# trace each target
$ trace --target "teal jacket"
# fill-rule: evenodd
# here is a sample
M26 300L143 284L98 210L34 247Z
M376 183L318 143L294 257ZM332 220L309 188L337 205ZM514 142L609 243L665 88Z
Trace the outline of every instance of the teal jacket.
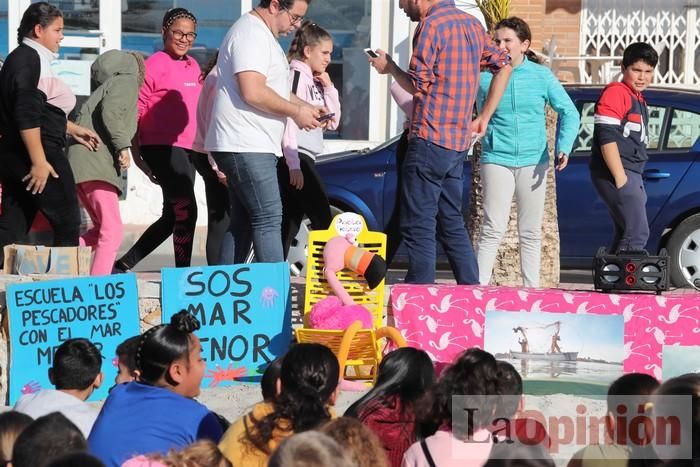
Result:
M526 58L521 64L515 67L503 96L490 121L482 142L481 163L491 163L511 167L521 167L548 162L547 142L545 120L545 105L549 104L560 115L560 122L557 138L557 150L566 154L570 153L579 128L580 119L578 111L561 84L547 67L537 64ZM479 113L483 107L492 79L491 72L482 72L476 101Z

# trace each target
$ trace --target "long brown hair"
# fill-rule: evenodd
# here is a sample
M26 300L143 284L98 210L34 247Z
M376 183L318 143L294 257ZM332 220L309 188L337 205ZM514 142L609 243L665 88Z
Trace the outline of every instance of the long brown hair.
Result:
M297 30L290 45L287 57L290 62L292 59L305 60L304 50L307 46L312 47L317 45L323 41L328 40L332 41L332 37L329 32L315 23L308 20L305 20Z
M171 450L164 456L162 455L148 456L150 459L158 461L169 467L231 467L231 463L211 440L200 440L188 446L181 450Z
M530 28L527 22L520 18L514 16L502 20L498 22L493 31L503 28L508 28L514 31L516 35L521 42L528 41L532 44L532 36ZM526 57L532 62L540 64L541 62L538 56L529 48L525 53Z
M389 461L387 457L386 452L380 440L374 432L357 419L348 417L342 417L330 421L321 427L319 431L328 435L335 440L352 459L358 467L389 467Z

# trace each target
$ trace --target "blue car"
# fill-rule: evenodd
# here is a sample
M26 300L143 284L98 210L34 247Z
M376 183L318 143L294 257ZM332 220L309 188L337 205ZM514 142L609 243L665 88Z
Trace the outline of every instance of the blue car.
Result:
M700 285L700 137L700 91L653 87L644 92L649 108L649 161L643 174L648 195L647 212L650 225L649 252L655 253L662 247L666 248L671 258L671 280L675 286ZM595 192L590 179L588 167L593 130L594 105L602 90L601 85L569 85L565 88L581 113L581 126L567 169L557 174L557 199L561 248L561 265L565 268L589 268L598 248L609 244L612 237L612 225L605 207ZM334 211L351 211L362 215L372 230L383 230L391 215L396 199L397 177L395 159L398 136L373 149L332 154L318 158L317 167L326 185ZM470 161L465 159L465 174L464 207L468 208ZM303 273L304 252L298 250L296 260L290 257L290 262L297 264L299 271ZM298 247L306 246L303 228L298 238Z

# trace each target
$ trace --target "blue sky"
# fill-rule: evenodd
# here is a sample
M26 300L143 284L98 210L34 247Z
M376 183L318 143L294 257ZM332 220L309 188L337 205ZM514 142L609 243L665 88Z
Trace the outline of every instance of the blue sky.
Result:
M664 380L676 376L691 372L700 372L700 346L664 346L662 356L662 374Z
M549 349L554 328L537 329L557 321L561 322L559 345L563 351L579 351L579 358L603 359L612 362L622 362L624 355L624 323L622 315L605 315L534 312L512 312L488 311L486 315L485 330L485 350L494 353L504 353L512 350L519 351L518 338L522 335L513 332L513 328L520 326L532 329L527 331L530 342L531 351L541 351Z

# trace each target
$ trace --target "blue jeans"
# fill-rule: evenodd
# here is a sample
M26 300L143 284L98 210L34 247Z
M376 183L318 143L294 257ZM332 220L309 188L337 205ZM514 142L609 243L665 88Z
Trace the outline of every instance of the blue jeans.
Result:
M252 241L257 262L284 262L281 238L282 207L277 178L277 157L270 153L228 153L214 152L212 155L221 171L226 175L231 205L231 224L230 228L233 238L233 251L234 263L244 263Z
M419 284L433 284L435 279L436 259L436 235L447 256L456 280L458 284L478 284L478 269L476 257L465 225L462 210L463 178L463 166L466 153L447 149L420 138L413 137L409 141L402 172L403 183L401 189L402 202L400 215L402 236L408 252L409 264L405 282Z

